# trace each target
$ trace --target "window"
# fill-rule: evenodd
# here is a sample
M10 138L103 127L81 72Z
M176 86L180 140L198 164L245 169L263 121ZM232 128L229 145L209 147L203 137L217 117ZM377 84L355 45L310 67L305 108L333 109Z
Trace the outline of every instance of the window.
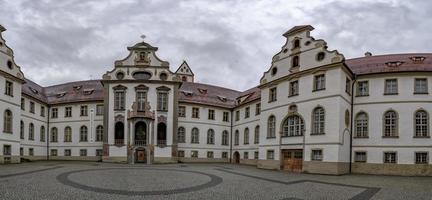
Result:
M273 76L277 74L277 67L273 67L271 71L271 75Z
M80 116L88 116L88 106L86 105L82 106L80 108Z
M191 157L194 158L198 158L198 151L194 150L195 151L191 151Z
M223 112L223 121L225 122L229 122L229 112Z
M316 149L314 150L313 148L311 158L312 161L322 161L323 159L323 153L321 149Z
M259 137L260 127L258 124L255 128L254 137L254 144L259 144Z
M120 90L116 90L114 93L114 109L117 110L124 110L125 108L125 91L121 90L120 92Z
M210 120L214 120L215 118L215 111L210 109L208 111L208 119Z
M97 156L103 156L103 150L101 149L96 149L96 153L95 151L96 155Z
M384 163L397 163L397 153L395 152L384 152Z
M194 108L196 107L192 108L192 118L199 118L199 108Z
M259 153L260 152L256 151L254 153L254 159L257 160L259 159Z
M244 143L245 145L249 144L249 128L245 128L244 133Z
M365 152L355 152L354 161L357 162L366 162L367 160L367 153Z
M214 136L214 131L213 129L209 129L207 133L207 144L214 144L214 140L215 134Z
M28 137L29 140L34 140L34 125L35 124L31 123L29 125L29 137L28 135L29 139Z
M222 140L221 144L224 145L228 145L229 143L229 135L228 131L224 130L226 131L223 131L222 136Z
M415 137L428 137L429 135L429 127L428 123L429 121L427 112L423 110L422 110L415 112Z
M267 150L267 160L273 160L274 158L274 150Z
M192 130L191 139L191 143L198 144L199 144L199 132L198 128L193 128Z
M276 118L274 116L270 116L268 119L267 128L267 138L275 138L276 134L275 136L276 121Z
M316 56L316 60L319 61L320 61L324 60L325 56L325 53L323 52L319 52Z
M166 92L158 92L158 99L157 106L159 111L168 111L168 93Z
M185 157L185 152L181 150L180 149L177 153L178 157Z
M45 107L41 105L40 110L40 115L41 117L45 117Z
M12 133L13 119L12 111L11 111L7 109L7 110L4 111L4 117L3 132L8 133Z
M428 162L428 152L415 152L415 164L428 164L429 160Z
M283 123L282 130L282 136L286 136L284 137L291 136L302 136L304 131L304 124L303 119L302 119L297 115L292 115L288 117L287 117Z
M314 109L312 115L312 135L323 134L325 133L325 112L323 108L322 107L318 107Z
M248 152L246 152L242 153L245 155L243 155L244 159L249 159L248 156Z
M23 98L21 98L21 110L25 110L25 99Z
M145 110L145 106L147 95L148 94L144 91L138 91L136 92L136 96L137 110L139 111L143 111Z
M65 107L65 117L72 117L72 107Z
M213 151L207 151L207 158L214 158L214 154Z
M299 93L299 84L298 80L294 81L291 81L289 84L289 96L297 96Z
M388 79L386 80L385 81L385 90L384 94L387 95L393 95L398 93L398 88L397 79Z
M20 139L24 139L25 138L24 135L24 130L25 126L24 128L24 122L22 121L20 121Z
M222 156L221 157L226 159L227 157L228 159L228 152L222 152Z
M184 127L180 127L179 126L177 135L178 139L178 143L185 143L185 137L186 139L185 133L185 129Z
M414 94L427 94L428 92L428 88L427 79L425 78L417 78L415 79Z
M58 108L52 108L51 112L52 110L51 117L54 118L58 118Z
M11 96L12 98L13 94L13 83L10 81L6 80L5 85L5 95Z
M234 141L234 145L239 145L239 132L237 129L235 132Z
M3 148L3 155L8 156L12 155L11 154L11 145L4 145Z
M87 149L80 149L80 156L87 156Z
M369 92L368 81L359 81L357 84L357 92L356 96L368 96L369 94Z
M34 149L33 148L29 148L29 156L34 156Z
M58 142L58 132L56 127L53 127L51 130L51 142Z
M274 88L270 88L269 91L269 102L273 102L277 101L277 87L272 87Z
M45 128L46 127L42 126L40 128L40 140L41 142L45 142Z
M246 107L245 110L245 118L249 118L250 116L250 107Z
M240 112L241 111L237 110L235 116L235 120L238 121L240 120Z
M351 95L351 80L348 78L346 78L345 92L350 95Z
M80 131L80 142L87 142L88 140L88 130L86 126L81 126Z
M64 156L71 156L71 149L65 149L64 152Z
M398 135L397 131L398 123L398 117L396 112L394 111L387 111L384 115L384 136L387 137L397 137Z
M325 75L323 74L319 74L321 75L316 75L314 78L314 91L323 90L325 90Z
M255 107L255 115L260 115L261 109L261 104L259 103L257 103Z
M362 138L367 138L368 136L368 117L366 113L362 112L360 113L358 113L355 120L355 137Z
M299 67L299 56L294 56L292 59L292 68L297 67Z
M103 138L104 130L102 125L100 125L96 127L96 141L99 142L103 141Z
M50 154L52 156L57 156L57 149L51 149Z
M104 113L104 105L97 105L96 108L96 115L99 116L103 115Z
M35 103L31 101L30 102L30 108L29 112L34 114L35 112Z
M293 46L293 50L295 48L299 48L300 46L300 41L301 40L297 39L295 40L294 41Z
M178 116L181 117L186 117L186 107L184 106L179 106L178 109Z

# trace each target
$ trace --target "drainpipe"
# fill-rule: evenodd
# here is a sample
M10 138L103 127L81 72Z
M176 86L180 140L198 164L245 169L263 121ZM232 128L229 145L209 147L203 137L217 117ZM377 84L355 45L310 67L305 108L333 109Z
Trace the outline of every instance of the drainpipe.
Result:
M350 149L349 156L349 172L351 175L352 171L352 154L353 136L353 122L354 112L353 108L354 106L354 97L355 93L354 88L355 90L356 75L354 75L353 78L351 88L351 109L350 126L350 144L349 151Z
M46 150L47 152L46 159L49 160L49 141L50 125L49 127L50 123L50 109L51 109L47 104L47 111L48 109L47 118L47 126L46 139L45 137L47 144L47 150Z
M231 109L230 124L230 153L229 160L231 164L232 162L232 139L233 123L233 114L234 108L232 111Z

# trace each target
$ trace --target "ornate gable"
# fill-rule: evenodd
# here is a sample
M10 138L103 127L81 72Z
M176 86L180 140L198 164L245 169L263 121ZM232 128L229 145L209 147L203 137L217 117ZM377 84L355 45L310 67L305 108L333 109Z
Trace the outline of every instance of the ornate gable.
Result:
M184 60L183 62L176 71L175 73L179 79L180 80L183 82L194 82L194 74L186 61Z

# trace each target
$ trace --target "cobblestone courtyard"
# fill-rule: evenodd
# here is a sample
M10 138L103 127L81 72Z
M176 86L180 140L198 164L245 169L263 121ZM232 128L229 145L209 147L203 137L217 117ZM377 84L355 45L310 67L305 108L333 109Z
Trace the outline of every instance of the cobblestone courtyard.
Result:
M20 164L0 166L0 199L428 199L432 199L432 177L407 177L360 175L330 176L305 174L295 174L277 171L261 170L254 167L222 164L186 164L164 165L134 165L81 162L36 162Z

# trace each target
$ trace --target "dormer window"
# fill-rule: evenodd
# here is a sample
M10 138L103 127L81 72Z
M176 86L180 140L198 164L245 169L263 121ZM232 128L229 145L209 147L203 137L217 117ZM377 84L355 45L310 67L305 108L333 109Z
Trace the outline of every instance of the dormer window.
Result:
M299 67L299 56L294 56L292 59L292 67Z
M423 62L426 58L422 56L413 56L415 57L410 57L410 58L415 64L419 64L423 63Z
M226 97L222 96L218 96L220 95L216 96L218 97L220 101L225 102L227 101Z
M35 94L36 94L40 93L35 89L31 87L28 88Z
M182 93L186 96L192 96L193 94L193 92L189 91L182 91Z
M59 93L55 96L58 98L61 98L65 96L66 94L66 92L61 92L63 93Z
M300 46L300 41L301 40L298 39L294 40L293 45L293 49L301 47Z
M389 67L397 67L403 64L405 62L399 61L393 61L391 62L384 63Z
M207 94L207 89L198 88L198 91L202 94Z
M94 91L94 89L87 89L83 91L84 95L91 95Z
M80 85L78 86L73 86L73 89L75 90L79 90L83 87Z

